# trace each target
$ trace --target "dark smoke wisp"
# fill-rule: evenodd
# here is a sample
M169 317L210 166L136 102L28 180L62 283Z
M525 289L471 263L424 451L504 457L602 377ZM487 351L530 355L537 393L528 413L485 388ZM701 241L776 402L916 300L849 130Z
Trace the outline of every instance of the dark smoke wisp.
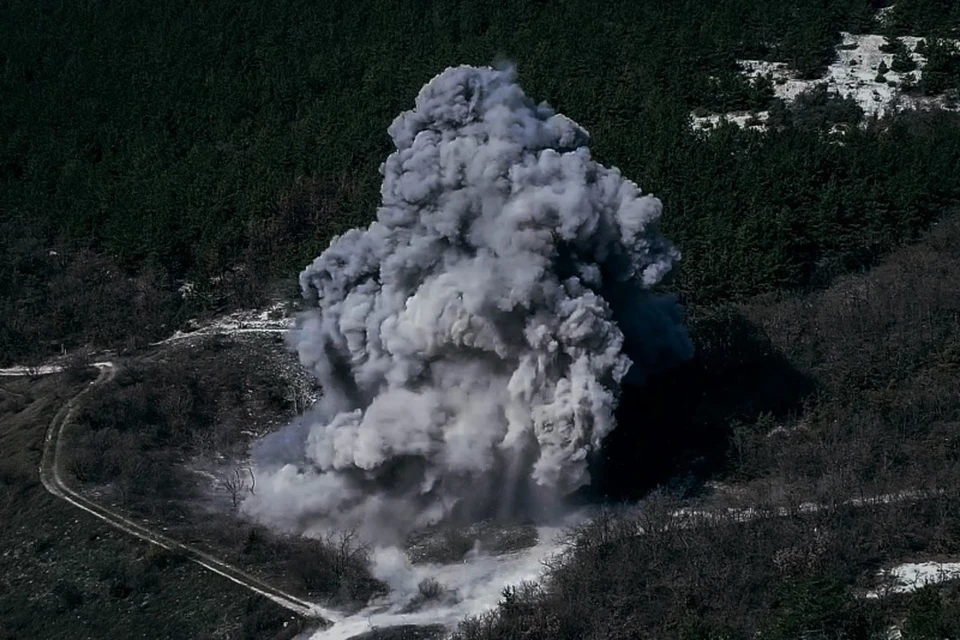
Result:
M591 159L586 131L568 118L530 100L517 85L513 71L463 66L446 70L423 87L413 109L398 116L388 130L396 148L383 165L382 204L372 225L340 235L299 277L304 293L317 306L304 315L293 340L302 363L316 374L324 391L320 403L292 426L261 441L255 453L259 468L258 492L244 506L254 517L304 530L319 523L358 527L377 536L444 519L461 510L472 515L520 511L543 499L562 497L589 482L588 458L612 429L621 380L641 380L654 370L690 356L692 349L675 300L651 292L670 272L680 254L656 229L662 204L619 173Z

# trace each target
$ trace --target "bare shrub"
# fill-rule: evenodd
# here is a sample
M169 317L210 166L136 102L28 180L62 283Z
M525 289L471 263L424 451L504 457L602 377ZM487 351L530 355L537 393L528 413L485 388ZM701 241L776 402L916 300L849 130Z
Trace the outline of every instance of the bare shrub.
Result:
M424 601L437 600L443 595L444 591L443 587L436 579L430 578L424 578L418 585L418 596Z
M403 610L405 612L414 612L432 604L453 601L456 596L455 592L447 589L438 581L433 578L424 578L418 585L417 592Z
M954 294L960 286L959 215L944 219L915 245L904 248L868 273L843 277L826 290L775 302L760 301L745 308L743 312L766 331L774 347L816 380L817 393L804 409L803 429L789 430L775 438L767 438L769 431L759 420L743 423L735 430L728 460L732 471L740 478L778 477L786 484L809 487L808 499L825 502L858 491L877 494L895 486L926 484L930 478L947 478L960 460L960 444L951 427L960 421L960 403L955 392L955 377L960 365L960 326L953 320L960 311L960 299Z
M376 594L384 592L385 586L370 575L368 548L360 542L354 531L326 535L322 540L304 539L292 543L296 549L288 564L289 571L298 578L308 592L325 596L344 605L363 603Z
M239 506L239 503L246 494L255 494L256 481L256 477L251 467L234 467L228 470L219 472L215 474L217 487L228 495L231 501L232 507L235 511Z

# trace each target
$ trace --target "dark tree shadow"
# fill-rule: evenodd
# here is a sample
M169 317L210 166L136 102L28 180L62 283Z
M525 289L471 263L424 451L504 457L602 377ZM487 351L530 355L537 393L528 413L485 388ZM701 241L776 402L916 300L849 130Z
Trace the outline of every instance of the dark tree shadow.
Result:
M617 415L618 427L609 435L591 465L592 484L578 498L586 500L635 500L657 486L673 486L685 492L692 491L723 470L733 423L754 420L763 412L781 418L800 410L804 399L815 389L812 380L797 370L773 346L762 330L733 309L723 309L698 318L691 327L697 350L693 359L671 371L650 379L643 387L624 387Z

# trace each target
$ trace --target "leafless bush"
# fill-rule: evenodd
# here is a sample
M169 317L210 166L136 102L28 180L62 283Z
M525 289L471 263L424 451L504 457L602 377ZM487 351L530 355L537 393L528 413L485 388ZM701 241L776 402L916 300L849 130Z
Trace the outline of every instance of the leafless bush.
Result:
M302 539L292 544L296 549L289 563L289 571L299 579L306 590L311 593L323 595L345 605L362 604L374 595L384 592L385 586L370 575L368 548L360 542L354 531L327 534L322 540Z
M255 494L256 482L256 477L251 467L246 467L242 469L239 467L234 467L228 470L219 472L215 474L218 489L225 492L230 498L233 509L235 510L239 507L239 503L246 494Z
M447 589L439 582L433 578L425 578L419 583L417 592L403 610L405 612L412 612L417 611L432 603L438 603L452 601L456 598L455 592Z
M80 482L89 482L93 480L98 473L101 460L88 449L81 449L83 450L74 451L67 462L67 471Z
M425 578L418 584L418 594L422 600L427 601L440 599L444 592L443 586L435 579L430 578Z
M308 392L298 385L294 384L288 386L286 399L293 411L298 414L303 413L312 403Z
M810 537L798 544L783 548L775 552L773 559L773 563L779 571L790 574L799 574L810 573L817 569L822 568L822 561L827 549L827 535L822 530L814 529Z

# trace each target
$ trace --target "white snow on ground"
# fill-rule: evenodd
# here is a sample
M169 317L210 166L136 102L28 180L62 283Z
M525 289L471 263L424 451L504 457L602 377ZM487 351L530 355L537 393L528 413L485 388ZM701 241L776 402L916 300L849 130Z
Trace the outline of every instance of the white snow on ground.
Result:
M45 375L60 372L63 368L58 365L45 365L35 367L23 366L19 366L2 369L0 369L0 376L14 377L32 375Z
M923 562L921 563L905 563L880 572L880 577L885 586L866 594L867 598L876 599L887 595L912 592L928 585L937 584L951 580L960 579L960 562L941 563L937 562Z
M826 83L829 90L843 97L852 97L864 111L865 116L882 115L892 108L901 109L919 101L903 94L897 89L907 75L912 75L916 81L921 77L925 59L914 51L919 37L906 36L901 39L911 52L911 56L918 65L918 69L908 74L889 71L885 74L886 82L876 82L879 64L884 61L889 68L892 64L894 54L882 53L879 48L887 41L883 35L855 35L843 33L843 42L837 53L838 59L828 67L826 77L814 80L798 80L785 64L751 60L739 61L748 78L769 74L774 81L774 91L776 96L788 102L794 101L799 94L817 84ZM901 97L902 105L895 105L897 97Z
M33 367L27 366L17 366L0 369L0 377L40 376L58 373L64 370L63 365L51 364ZM94 362L89 365L101 369L112 366L112 362Z
M914 72L898 73L891 70L886 73L884 82L876 82L879 65L884 61L889 69L894 55L879 50L886 40L882 35L858 35L842 32L843 41L837 52L837 60L829 66L823 78L808 80L798 79L795 72L784 63L755 60L738 60L745 76L753 78L767 75L774 81L774 94L788 103L794 101L799 94L819 84L825 84L829 92L853 99L863 110L866 117L879 116L907 109L929 109L960 110L956 105L947 104L942 97L915 96L901 93L900 86L908 75L914 83L922 77L922 69L926 62L925 58L914 51L921 37L905 36L901 38L918 67ZM749 123L755 128L762 129L755 121L765 121L769 114L765 111L754 113L740 111L727 114L712 114L704 116L691 116L694 129L708 130L725 120L743 127Z
M682 508L672 512L671 516L678 519L681 527L696 521L747 522L764 517L786 517L796 513L809 514L841 506L864 507L891 504L907 501L913 501L941 494L943 491L906 490L901 492L874 496L852 498L832 504L820 504L812 502L804 502L793 508L780 507L770 511L761 511L750 507L744 508L730 507L724 510L707 510L688 508Z
M742 128L749 128L759 130L765 130L765 123L769 116L767 111L752 112L748 111L736 111L723 114L711 114L704 116L693 116L693 124L694 128L707 130L718 126L722 121L726 121L736 125Z
M287 313L286 303L278 302L264 309L241 310L219 317L209 322L201 324L197 321L188 321L187 323L191 330L185 331L178 330L169 338L163 342L175 341L195 336L219 333L242 333L246 332L265 333L275 332L280 333L286 332L293 328L295 319Z
M534 547L501 555L478 555L468 558L461 563L411 565L401 550L395 549L379 549L373 555L374 575L390 584L391 594L373 603L361 611L337 621L330 627L316 632L310 640L346 640L364 632L401 625L443 625L452 629L466 617L495 608L505 587L518 585L523 582L537 580L543 572L543 563L561 550L559 540L563 527L542 527L538 529L539 541ZM457 591L457 600L452 603L427 604L422 610L410 613L400 613L417 591L418 583L425 578L434 578L445 588ZM584 516L572 517L568 524L579 522Z

